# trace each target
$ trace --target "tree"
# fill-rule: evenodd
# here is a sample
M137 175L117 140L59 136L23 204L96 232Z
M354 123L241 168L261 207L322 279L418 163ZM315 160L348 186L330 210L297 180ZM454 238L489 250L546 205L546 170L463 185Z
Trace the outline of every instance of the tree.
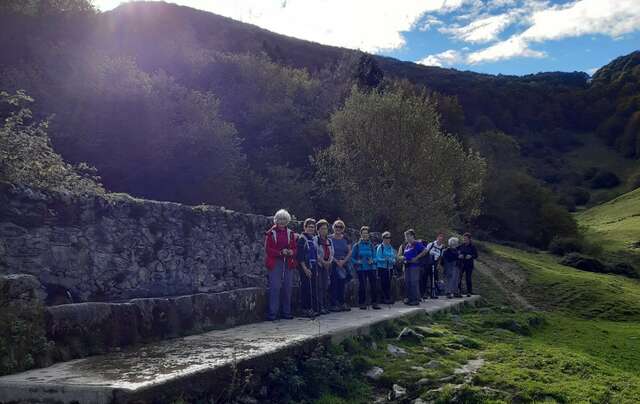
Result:
M0 118L4 122L0 129L0 180L40 188L66 192L76 194L93 194L104 193L104 189L99 182L94 169L83 163L73 166L65 162L60 155L53 150L47 132L48 122L32 122L32 111L24 106L34 101L21 90L12 95L2 91L0 95Z
M519 145L513 138L501 132L489 131L477 135L469 141L487 161L488 167L487 179L484 183L482 213L473 219L475 226L493 238L504 240L511 240L525 243L545 249L554 237L574 237L577 233L577 226L572 216L556 203L550 191L542 186L522 168Z
M478 214L485 168L484 161L475 153L465 150L454 137L442 133L434 99L424 92L417 96L402 85L389 85L384 92L377 90L365 92L354 86L344 106L333 114L330 125L333 144L318 156L319 173L324 181L342 194L350 220L380 229L391 229L398 232L412 226L423 232L431 232L442 226L453 225L462 217L472 217Z

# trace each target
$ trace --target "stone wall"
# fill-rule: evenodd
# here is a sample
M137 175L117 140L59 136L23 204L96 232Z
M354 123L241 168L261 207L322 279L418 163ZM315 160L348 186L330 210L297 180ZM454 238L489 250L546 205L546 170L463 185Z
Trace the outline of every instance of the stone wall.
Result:
M205 292L218 292L249 287L265 287L266 273L263 263L263 233L271 224L270 217L240 213L213 206L187 206L175 203L135 199L126 195L92 196L81 197L42 191L0 183L0 274L22 273L34 275L47 289L47 304L89 301L115 301L141 297L172 296Z

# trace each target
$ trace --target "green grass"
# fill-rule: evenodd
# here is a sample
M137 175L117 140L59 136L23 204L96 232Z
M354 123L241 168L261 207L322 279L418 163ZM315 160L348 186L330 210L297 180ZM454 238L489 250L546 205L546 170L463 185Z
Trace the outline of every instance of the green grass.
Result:
M508 300L497 287L491 288L493 280L479 273L478 291L495 305L478 309L468 309L458 314L440 314L401 320L376 326L370 335L346 340L341 347L353 363L352 368L370 387L364 401L371 402L386 396L395 383L407 388L406 403L418 398L428 402L501 403L524 402L575 403L635 403L640 395L640 282L621 276L585 272L558 264L558 258L546 253L527 252L512 248L484 243L483 256L487 267L507 269L513 278L504 284L544 311L517 311L507 305ZM475 374L467 378L455 371L470 360L483 358L485 363ZM425 334L424 340L399 341L395 338L405 325ZM368 380L363 374L374 366L382 367L384 374L376 381ZM404 348L408 354L394 357L387 349L389 343ZM332 395L324 395L317 403L343 403L345 399ZM506 277L505 272L495 271L494 278Z
M498 309L473 309L461 314L449 314L412 320L409 325L419 332L426 326L433 332L421 341L399 341L394 337L408 323L398 322L387 324L371 337L365 336L347 340L343 344L343 349L350 354L356 372L364 373L374 365L384 369L382 377L375 381L365 379L371 386L369 400L386 395L394 383L406 388L409 402L417 397L437 403L458 402L488 402L499 403L522 402L546 402L569 403L579 402L620 403L635 402L640 393L640 324L627 322L623 323L600 320L585 320L558 313L514 313ZM476 374L468 379L453 371L475 358L483 358L485 363ZM397 357L387 352L388 343L404 348L408 354ZM344 403L339 397L325 396L318 403Z
M635 266L640 267L640 246L634 248L634 243L640 243L640 188L577 214L575 217L585 236L588 240L602 248L604 258L615 261L627 261Z
M407 395L395 402L411 402L417 398L434 403L524 403L537 402L560 403L633 403L640 398L640 282L620 276L585 272L557 264L557 257L544 253L529 252L491 244L482 244L483 265L496 273L479 276L478 291L494 305L477 308L469 308L460 313L423 314L373 326L370 334L346 339L341 344L318 350L301 359L291 358L277 364L257 386L269 385L269 397L274 402L312 402L325 404L384 402L395 384L405 387ZM520 311L508 305L512 298L503 297L505 290L522 294L531 304L545 311ZM422 339L398 340L397 336L405 326L425 335ZM475 359L485 360L477 372L466 375L458 372L464 365ZM368 379L365 375L374 365L385 370L377 380ZM492 287L493 279L510 276L503 289ZM404 349L405 355L393 355L388 348L390 344Z
M507 259L517 263L526 280L520 292L535 306L551 311L555 311L583 318L594 318L621 321L640 321L640 285L639 281L616 275L600 274L582 271L558 264L556 257L545 253L532 253L507 247L490 244L489 248L499 259Z
M640 347L637 337L640 333L640 325L635 323L618 323L605 321L583 320L559 314L547 314L542 317L545 321L543 326L533 329L531 336L514 333L498 332L485 324L493 322L482 315L472 314L463 317L464 322L456 324L449 323L454 331L481 340L486 348L482 354L487 361L474 380L475 385L488 386L511 393L509 401L593 402L609 402L614 403L635 402L640 395ZM488 316L503 322L510 317L498 314ZM516 314L511 316L515 321L522 321L524 314Z

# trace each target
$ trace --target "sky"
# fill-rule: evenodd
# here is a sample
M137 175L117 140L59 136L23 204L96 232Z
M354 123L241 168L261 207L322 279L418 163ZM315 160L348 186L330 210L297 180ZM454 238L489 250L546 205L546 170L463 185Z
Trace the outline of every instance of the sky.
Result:
M329 0L176 0L171 2L211 12L256 25L274 32L325 44L355 49L417 63L494 74L514 74L519 75L548 71L582 71L592 74L599 68L617 57L640 49L640 0ZM101 11L107 11L117 6L121 0L92 0Z

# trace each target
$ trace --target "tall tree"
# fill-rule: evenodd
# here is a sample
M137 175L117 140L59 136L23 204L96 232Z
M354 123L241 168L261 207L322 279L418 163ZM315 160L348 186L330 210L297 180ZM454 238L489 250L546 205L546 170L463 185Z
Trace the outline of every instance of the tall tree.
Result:
M467 150L452 136L442 133L435 101L425 92L417 95L402 85L390 85L385 91L375 90L366 92L354 87L344 106L332 115L330 127L334 143L318 157L319 173L324 181L342 194L351 219L359 223L367 223L378 228L390 228L398 232L410 226L429 233L441 226L454 225L462 217L474 217L478 212L486 163L477 154Z

